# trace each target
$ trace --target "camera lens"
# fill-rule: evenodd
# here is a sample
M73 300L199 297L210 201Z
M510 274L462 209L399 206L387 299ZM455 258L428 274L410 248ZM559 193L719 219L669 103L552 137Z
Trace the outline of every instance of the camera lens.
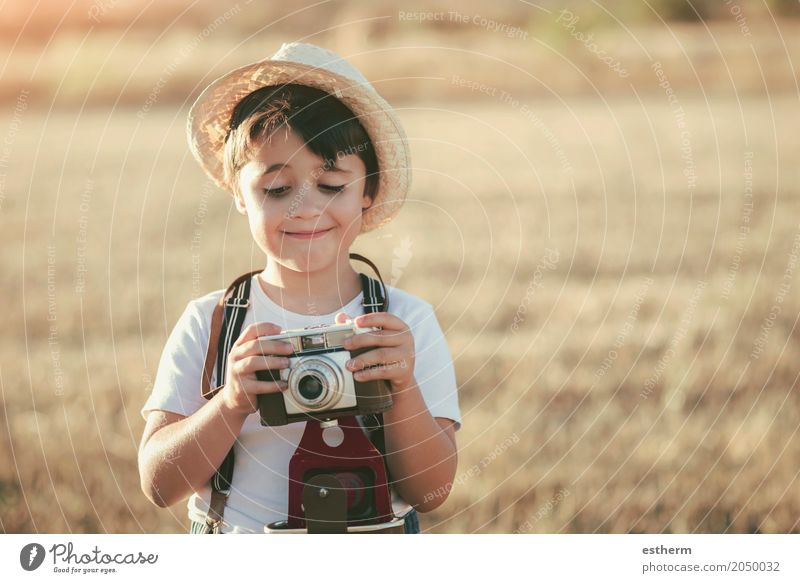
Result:
M323 411L337 405L343 394L344 381L337 363L323 355L315 355L301 360L291 371L288 378L288 396L301 412Z
M313 375L306 375L299 380L298 387L300 395L305 399L309 401L314 401L320 397L324 389L324 387L320 379Z

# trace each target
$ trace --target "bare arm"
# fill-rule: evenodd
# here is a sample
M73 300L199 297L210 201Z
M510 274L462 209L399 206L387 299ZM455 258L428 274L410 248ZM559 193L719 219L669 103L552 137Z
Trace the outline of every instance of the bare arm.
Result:
M380 330L352 336L343 344L350 350L366 347L376 347L350 360L348 366L357 381L368 381L381 378L390 381L394 406L383 414L387 462L395 488L402 498L421 512L433 510L445 501L450 491L457 467L457 451L454 422L448 418L433 417L427 407L413 374L416 350L413 336L407 324L396 316L383 311L357 316L354 323L363 327L380 327ZM347 314L341 313L337 315L337 322L343 321Z
M138 456L142 490L153 503L161 507L170 506L183 499L206 484L224 459L239 433L247 415L228 409L223 399L215 398L189 417L163 411L152 411L148 417Z
M139 450L138 460L142 490L151 501L161 507L167 507L183 499L206 484L222 462L238 436L247 417L257 410L257 394L281 391L287 387L284 381L260 381L255 377L258 370L287 368L288 360L284 357L293 351L287 342L261 339L260 336L280 333L280 327L271 323L259 323L248 326L234 344L228 356L226 384L214 398L188 417L164 411L153 411L149 414Z
M457 451L454 422L448 418L432 417L423 400L420 390L415 383L412 387L394 394L394 406L384 414L385 437L387 460L395 488L402 498L421 512L431 511L443 503L448 496L457 467Z

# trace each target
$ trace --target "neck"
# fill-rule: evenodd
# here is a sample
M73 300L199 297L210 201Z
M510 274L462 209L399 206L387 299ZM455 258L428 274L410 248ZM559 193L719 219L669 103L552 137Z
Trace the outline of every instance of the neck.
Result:
M342 255L337 261L320 270L308 272L300 272L291 269L268 257L267 266L258 278L263 290L272 301L290 311L303 314L325 314L333 312L344 305L356 296L362 288L358 274L353 268L347 255Z

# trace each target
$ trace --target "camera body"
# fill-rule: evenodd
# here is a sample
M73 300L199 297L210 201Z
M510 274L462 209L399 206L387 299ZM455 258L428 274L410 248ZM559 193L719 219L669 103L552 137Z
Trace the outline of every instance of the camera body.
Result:
M365 415L383 412L392 406L392 398L388 382L384 380L357 382L346 366L346 361L370 348L349 351L343 347L343 342L351 336L377 330L377 328L362 328L355 325L351 319L344 324L322 325L295 330L284 331L280 334L265 337L265 339L286 341L292 344L294 351L289 357L289 367L281 370L263 370L255 372L257 377L261 381L282 380L288 382L288 388L281 392L257 395L262 426L275 426L312 419L327 420L350 415Z

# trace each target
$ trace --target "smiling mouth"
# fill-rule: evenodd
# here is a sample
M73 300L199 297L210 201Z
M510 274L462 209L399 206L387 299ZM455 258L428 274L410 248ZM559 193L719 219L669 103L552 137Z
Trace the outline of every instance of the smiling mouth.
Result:
M283 231L283 234L293 238L300 239L312 239L321 237L330 232L333 228L323 230L307 231L303 231L293 232Z

